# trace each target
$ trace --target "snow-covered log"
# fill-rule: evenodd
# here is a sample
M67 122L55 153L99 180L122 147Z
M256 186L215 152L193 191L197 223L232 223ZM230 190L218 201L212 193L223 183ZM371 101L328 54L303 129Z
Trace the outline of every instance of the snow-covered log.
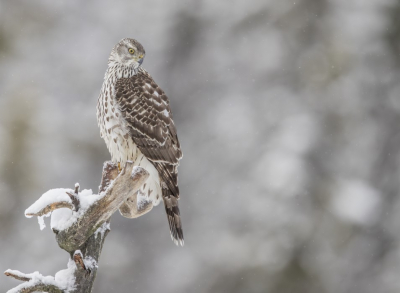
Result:
M38 271L31 274L25 274L15 270L6 270L5 275L25 282L7 292L12 293L46 292L57 293L90 293L97 272L98 262L106 235L110 230L110 216L123 205L122 214L134 218L146 213L152 208L152 204L136 198L137 192L149 175L145 169L135 166L130 161L125 165L122 171L118 173L118 166L110 162L106 162L103 167L102 181L99 187L99 194L93 194L91 190L79 191L79 184L75 184L75 189L54 189L47 192L24 212L27 217L38 216L41 230L45 227L43 217L51 216L51 227L55 234L59 246L70 254L67 269L58 272L55 276L42 276Z

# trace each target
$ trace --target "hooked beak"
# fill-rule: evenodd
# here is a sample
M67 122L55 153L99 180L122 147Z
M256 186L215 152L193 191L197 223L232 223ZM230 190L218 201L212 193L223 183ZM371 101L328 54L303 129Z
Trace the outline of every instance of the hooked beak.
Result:
M138 61L139 64L141 65L143 63L143 59L145 58L140 58Z

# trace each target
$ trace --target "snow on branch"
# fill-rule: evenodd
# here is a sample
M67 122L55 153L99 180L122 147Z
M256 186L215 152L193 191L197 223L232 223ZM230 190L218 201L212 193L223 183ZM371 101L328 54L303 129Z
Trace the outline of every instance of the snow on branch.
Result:
M123 169L113 181L109 180L109 185L107 189L99 194L93 194L92 190L84 190L79 193L79 186L77 183L75 190L62 188L50 190L44 194L24 212L27 217L38 216L39 222L41 229L45 228L43 217L47 216L51 216L51 227L57 235L57 240L61 248L71 252L77 250L125 201L127 202L133 198L136 200L136 192L149 176L147 171L141 167L135 166L129 161ZM131 212L137 216L143 211L137 208L137 202L135 202ZM146 209L146 213L148 208L149 204Z
M67 208L74 211L78 211L80 207L80 201L77 196L79 192L79 183L75 183L75 191L73 194L71 189L54 189L47 192L41 196L39 200L38 200L25 211L26 217L30 218L34 216L42 217L48 215L53 211L57 209L63 208Z
M70 256L67 269L58 272L54 276L42 276L38 271L31 274L25 274L15 270L7 270L4 275L25 282L7 292L12 293L47 292L54 293L90 293L97 271L97 265L101 252L106 234L110 231L110 217L119 208L122 215L132 218L145 214L152 209L152 203L137 196L138 191L150 174L144 169L128 161L122 171L118 172L117 165L107 161L103 167L102 179L98 194L93 194L92 190L79 191L79 184L75 184L75 189L58 188L50 190L43 195L25 211L25 216L29 218L34 216L38 217L41 230L45 227L43 217L51 215L51 227L56 235L56 239L60 247L68 252Z
M76 266L75 266L74 262L70 260L68 263L68 268L64 270L58 272L55 277L49 276L42 276L39 272L35 272L30 274L26 274L15 270L5 270L5 275L24 282L11 290L7 291L7 293L23 293L38 292L61 293L67 293L72 291L75 287L75 279L74 274Z
M33 204L25 211L25 216L29 218L33 216L38 216L39 223L42 230L46 227L42 218L51 216L51 228L58 231L67 229L79 218L83 216L89 207L102 197L103 195L92 194L92 190L85 190L79 192L79 185L75 184L78 186L75 190L62 188L54 189L50 190L44 194Z
M70 252L77 250L106 220L108 220L111 216L127 198L134 196L149 176L148 172L144 169L137 166L133 166L133 162L128 162L115 180L111 182L107 189L98 196L90 205L86 206L82 200L82 196L79 195L81 207L77 212L72 212L72 216L77 215L72 224L69 228L60 229L60 225L58 225L59 229L56 229L57 241L60 247ZM86 200L89 196L83 196Z

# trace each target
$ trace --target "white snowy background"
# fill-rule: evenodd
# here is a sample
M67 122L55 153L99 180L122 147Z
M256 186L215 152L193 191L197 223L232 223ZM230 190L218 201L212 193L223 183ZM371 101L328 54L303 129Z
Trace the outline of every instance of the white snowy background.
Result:
M29 274L37 270L45 276L67 268L68 254L59 249L50 228L40 231L36 219L26 219L23 212L44 192L53 188L73 188L76 181L97 193L103 162L110 157L97 127L95 109L110 50L123 37L134 37L144 45L147 54L143 64L169 96L184 154L180 169L181 207L185 240L185 248L176 247L170 239L165 212L161 206L134 221L114 214L100 262L94 293L119 292L190 292L353 293L400 292L400 274L400 0L394 0L191 1L131 0L100 1L0 0L0 271L14 268ZM17 285L17 281L0 276L0 292Z

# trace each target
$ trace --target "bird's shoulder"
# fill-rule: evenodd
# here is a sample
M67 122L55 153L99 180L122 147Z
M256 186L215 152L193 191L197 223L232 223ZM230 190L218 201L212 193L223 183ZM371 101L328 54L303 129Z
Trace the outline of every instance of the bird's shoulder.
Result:
M127 78L123 77L118 79L115 86L117 94L116 98L118 99L131 96L133 95L151 100L152 99L160 104L169 105L169 100L167 96L160 86L156 83L151 75L144 69L140 69L137 73Z

